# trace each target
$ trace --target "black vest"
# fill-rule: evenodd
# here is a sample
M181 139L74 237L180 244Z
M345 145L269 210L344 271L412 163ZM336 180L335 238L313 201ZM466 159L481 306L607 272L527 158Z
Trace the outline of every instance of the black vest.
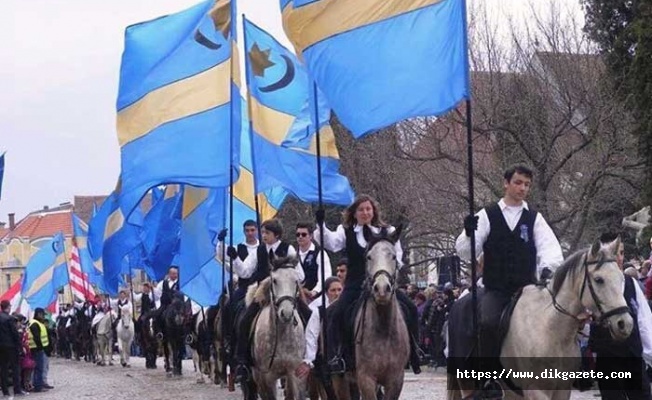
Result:
M344 288L350 290L361 290L364 283L366 273L365 266L365 248L359 245L356 237L356 233L352 227L350 227L345 229L346 242L346 252L349 263L348 265L346 279L344 284ZM371 239L365 236L365 240L369 241ZM367 234L366 230L363 230L363 234Z
M619 342L612 339L608 328L597 324L592 324L589 339L589 347L600 357L642 357L643 347L641 342L637 317L639 306L636 297L636 291L634 285L638 284L630 276L625 276L625 280L624 297L630 309L630 314L633 320L633 328L631 334L626 340Z
M536 249L533 232L537 212L523 208L521 216L513 231L509 229L499 205L497 203L485 209L490 223L490 233L483 247L484 257L483 283L487 289L514 293L521 287L536 282Z
M319 268L318 261L318 257L320 257L320 253L321 248L319 246L315 246L315 250L312 250L307 253L302 263L300 259L300 263L304 271L305 277L303 284L304 288L305 288L311 291L316 287L318 280Z
M239 258L243 261L247 258L249 253L246 245L241 243L237 245L237 253Z
M265 244L260 244L257 250L257 266L255 271L251 277L247 281L248 281L247 285L254 283L258 283L270 276L269 261L269 255ZM288 254L289 244L281 241L274 253L277 257L286 257Z
M162 286L162 291L160 301L161 308L164 308L171 304L173 297L173 295L179 291L179 280L174 284L171 287L168 279L165 279Z
M121 317L121 311L123 306L129 304L129 300L128 299L123 302L120 300L117 301L117 309L118 319L122 318Z
M153 300L152 299L152 294L151 292L148 294L143 293L141 299L141 315L144 315L149 312L155 308L155 304Z

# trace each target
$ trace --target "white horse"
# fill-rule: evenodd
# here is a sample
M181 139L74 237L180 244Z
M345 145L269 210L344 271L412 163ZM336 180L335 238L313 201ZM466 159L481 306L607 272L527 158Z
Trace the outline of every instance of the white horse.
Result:
M532 377L515 379L512 374L511 380L523 390L523 396L527 399L569 400L573 380L560 378L538 380L544 370L553 370L563 372L580 371L580 351L576 338L577 331L587 310L591 312L598 323L608 326L612 337L616 340L625 340L634 326L623 293L624 277L617 264L616 260L620 239L601 247L599 240L588 250L578 252L571 256L556 270L552 280L546 287L526 286L514 309L501 352L501 361L506 371L532 372ZM465 296L454 305L449 318L450 341L464 340L465 330L455 321L460 321L459 311L464 312L463 304L470 301L471 296ZM449 399L458 399L472 394L473 380L458 379L453 371L448 372ZM458 344L448 349L460 352ZM456 359L465 355L460 353L451 355ZM514 395L510 391L506 395Z
M134 337L134 325L131 310L131 306L128 304L121 307L121 319L117 326L117 335L120 354L120 362L123 367L130 367L129 362L132 342Z
M288 258L272 259L270 253L271 269L270 277L261 282L257 289L251 288L247 295L247 305L255 299L263 306L256 323L253 336L253 375L260 397L264 400L276 400L276 381L281 378L286 378L285 393L285 400L305 400L305 380L297 378L295 374L296 368L301 364L305 350L305 338L303 324L297 310L300 290L295 268L298 261L296 258Z
M96 315L92 325L96 326L95 341L98 358L97 365L102 366L106 365L105 357L108 356L109 360L108 364L113 365L113 361L111 348L111 344L113 340L112 320L113 320L111 313L101 313Z

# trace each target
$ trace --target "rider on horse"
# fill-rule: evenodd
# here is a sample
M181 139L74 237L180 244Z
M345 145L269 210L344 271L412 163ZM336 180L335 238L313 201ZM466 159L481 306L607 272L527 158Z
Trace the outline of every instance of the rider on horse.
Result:
M394 231L393 227L386 225L381 219L379 207L374 199L365 195L360 195L345 211L343 223L333 232L324 227L324 218L323 209L317 212L318 229L324 228L324 239L323 248L335 252L345 249L349 264L343 291L338 302L331 307L327 331L328 344L327 349L328 354L327 358L331 373L336 374L345 372L347 365L353 366L352 314L356 303L362 294L365 277L365 261L364 254L369 238L364 235L368 232L379 234L383 228L390 233ZM410 345L410 363L413 370L416 374L421 373L418 343L419 326L416 305L401 291L397 291L396 296L404 312L408 330L411 336ZM400 244L397 240L396 247L397 260L398 266L402 265L402 249ZM319 233L314 236L319 237Z
M514 295L520 288L536 282L538 271L540 276L549 274L563 262L562 249L554 233L541 214L531 209L525 201L531 186L533 174L530 169L522 165L515 165L504 172L504 197L498 202L465 219L464 230L456 240L456 250L461 258L470 259L470 237L475 230L476 248L476 255L483 254L484 261L483 280L485 291L480 303L480 356L489 363L486 367L492 369L499 368L500 345L499 326L503 310L509 303Z
M269 255L272 251L276 257L296 257L297 253L293 246L281 240L283 229L279 220L272 219L264 222L261 226L263 244L259 245L256 252L251 254L243 261L239 258L237 250L233 247L228 248L227 253L231 260L234 270L239 275L239 285L246 288L251 284L258 283L270 276L269 263ZM238 366L236 372L236 379L240 382L244 382L249 379L250 353L250 343L249 336L253 322L261 307L258 303L254 302L246 309L239 326L239 335L241 339L237 346L237 358ZM299 300L298 309L304 321L309 317L310 311L303 302ZM303 281L305 276L301 265L297 263L296 269L299 282Z
M313 242L314 225L309 222L299 222L296 227L296 235L298 247L299 261L305 274L305 280L302 282L304 295L312 302L320 292L322 286L321 271L321 255L322 249ZM332 270L329 256L324 251L324 264L325 278L332 276Z
M235 348L235 339L233 329L237 308L244 300L247 292L247 280L240 281L238 278L235 290L225 305L222 314L222 334L229 349ZM245 242L238 244L236 249L237 257L240 261L245 261L249 255L256 253L259 246L258 235L258 228L256 222L252 220L246 220L243 225L245 237ZM221 261L224 242L228 231L224 228L218 235L218 239L219 243L217 251L217 258Z
M158 283L154 291L160 300L160 305L157 311L155 329L157 333L162 335L164 330L163 313L167 307L171 304L175 295L180 293L179 284L179 272L177 266L172 266L168 269L168 273L165 279Z
M146 369L156 369L156 352L154 347L154 351L150 351L153 346L144 346L145 339L142 334L143 325L148 319L152 317L151 312L155 310L156 307L154 294L150 283L146 282L142 284L142 293L134 293L134 302L140 302L140 314L136 323L136 331L139 336L139 344L144 347L143 350L145 354L146 364Z

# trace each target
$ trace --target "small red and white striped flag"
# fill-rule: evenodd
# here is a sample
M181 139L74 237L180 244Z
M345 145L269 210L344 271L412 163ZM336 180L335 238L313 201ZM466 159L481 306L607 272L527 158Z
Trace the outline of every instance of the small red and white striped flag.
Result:
M88 276L82 272L79 254L77 247L73 240L73 244L71 252L69 267L70 268L69 275L69 280L73 295L82 300L93 300L95 296L94 290L91 284L88 280Z

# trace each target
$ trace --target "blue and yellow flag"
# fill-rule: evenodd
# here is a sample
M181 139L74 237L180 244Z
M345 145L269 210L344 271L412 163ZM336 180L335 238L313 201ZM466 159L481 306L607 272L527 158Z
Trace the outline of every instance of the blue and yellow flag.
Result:
M316 141L317 122L313 121L313 86L304 67L290 51L285 48L266 32L245 19L244 31L247 54L247 76L250 114L253 130L250 135L252 139L256 189L258 193L277 187L283 187L305 203L318 201ZM317 107L322 148L321 171L323 182L323 200L329 204L349 205L353 199L353 193L347 178L339 174L339 156L335 143L335 138L329 124L331 111L322 100Z
M116 295L120 284L124 258L138 247L142 245L140 236L143 222L143 216L140 207L135 208L130 217L130 223L126 219L126 213L120 206L118 199L120 191L118 184L118 189L108 196L92 218L89 225L89 248L96 268L103 273L105 291L112 295Z
M185 11L127 27L125 35L125 47L122 60L117 108L117 127L121 153L121 176L123 188L119 198L122 208L130 215L146 192L152 187L167 183L185 183L203 187L228 187L230 162L228 149L231 141L230 127L240 123L240 109L238 91L238 61L234 50L235 10L230 0L207 0ZM231 132L239 135L239 127Z
M217 304L218 299L222 291L221 270L221 265L216 259L216 237L224 222L226 188L211 189L193 187L185 184L183 192L183 201L181 235L180 246L178 256L175 261L180 265L179 278L181 291L201 305L206 306Z
M56 298L58 289L68 283L68 270L66 261L64 239L62 233L57 233L51 240L44 243L38 252L33 255L26 265L23 278L22 291L22 296L33 309L39 307L44 308L50 305Z
M73 224L73 231L74 233L73 240L77 247L79 255L81 270L87 276L90 283L96 285L101 291L105 291L102 271L97 268L90 253L88 243L88 225L79 217L74 212L72 216Z
M297 51L305 61L309 71L342 123L358 137L411 117L437 115L445 113L470 94L468 74L467 43L465 13L465 0L280 0L284 30Z
M151 278L157 280L163 279L175 256L178 252L181 226L182 192L179 185L167 185L161 199L156 203L153 206L144 218L143 232L142 234L145 256L143 261L147 266L146 270Z

